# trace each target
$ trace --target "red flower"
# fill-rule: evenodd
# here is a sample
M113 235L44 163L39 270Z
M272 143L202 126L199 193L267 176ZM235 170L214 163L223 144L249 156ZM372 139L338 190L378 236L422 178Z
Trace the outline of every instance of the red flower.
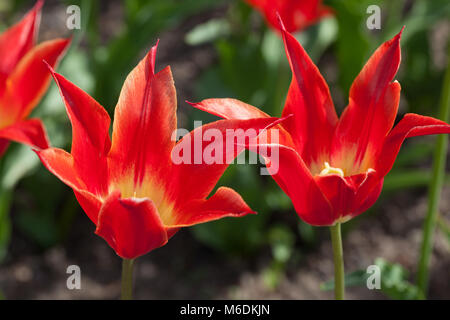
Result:
M294 114L278 127L285 136L279 146L279 170L270 174L291 199L300 218L312 225L325 226L345 221L365 211L375 203L381 191L384 177L390 170L405 138L431 134L450 133L450 125L436 119L415 114L408 114L393 128L400 97L400 84L393 79L400 65L400 33L379 47L371 57L355 80L350 90L349 104L339 119L336 114L328 87L318 70L296 39L284 29L282 32L286 51L293 75L283 115ZM267 117L266 114L254 107L232 99L208 99L193 106L226 119L245 119Z
M26 119L33 109L38 103L44 94L49 84L50 76L46 67L42 61L46 60L50 65L55 66L71 40L63 39L57 39L43 42L35 46L38 31L41 7L44 1L38 1L34 8L19 22L0 35L0 156L4 153L8 146L10 140L27 144L35 148L48 148L48 142L42 122L38 119Z
M206 199L226 168L227 164L182 163L177 165L171 158L174 147L186 147L195 144L195 136L209 128L225 134L227 129L244 128L265 128L278 119L272 118L245 120L222 120L197 128L177 143L171 138L177 128L176 109L176 94L170 66L155 74L154 69L157 46L154 46L147 55L128 76L123 86L115 112L112 141L109 136L110 119L105 109L86 93L59 74L52 72L66 107L73 129L72 149L70 154L61 149L51 148L37 152L43 164L62 181L73 189L80 204L88 216L96 225L96 234L104 238L120 257L132 259L164 245L180 228L229 216L242 216L253 212L234 190L224 187L219 188L214 195ZM200 150L194 145L190 160L194 159L206 146L202 146ZM242 148L235 152L227 150L223 156L236 155Z
M247 2L261 12L264 16L268 24L273 28L278 30L280 29L280 25L278 21L277 14L281 16L285 24L287 31L292 32L300 31L315 23L325 16L332 14L332 10L329 7L322 5L322 0L247 0Z

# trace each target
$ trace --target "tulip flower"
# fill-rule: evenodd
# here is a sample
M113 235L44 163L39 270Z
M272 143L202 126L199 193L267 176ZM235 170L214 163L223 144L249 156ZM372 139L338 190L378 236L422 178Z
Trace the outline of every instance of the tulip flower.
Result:
M247 0L248 3L256 9L261 12L268 24L274 29L279 30L280 26L277 17L277 13L281 16L285 24L287 31L292 32L300 31L317 22L324 17L332 14L332 10L329 7L322 5L322 0Z
M227 130L268 127L278 119L271 118L244 120L222 120L197 128L176 143L173 135L177 128L176 109L176 93L170 67L165 68L158 73L154 73L157 45L155 45L126 78L116 107L111 140L109 136L110 118L104 108L90 96L61 75L51 71L65 105L72 127L72 142L71 153L55 148L36 151L45 167L73 190L79 203L96 227L95 233L105 239L120 257L124 258L124 278L122 298L130 297L130 284L131 264L134 259L164 245L181 228L229 216L240 217L253 212L237 192L227 187L220 187L211 197L207 198L226 168L226 163L209 164L188 161L176 164L172 159L174 150L193 145L198 133L210 129L226 134ZM202 144L202 149L191 152L189 159L194 158L211 144ZM239 148L235 150L224 150L224 156L237 156Z
M351 86L348 105L339 119L334 108L329 89L319 71L300 44L286 29L281 28L286 52L293 75L284 109L283 115L294 114L278 126L287 137L278 145L271 144L272 148L278 148L279 156L278 171L271 176L290 198L299 217L309 224L316 226L331 226L336 260L342 260L342 248L340 238L340 224L364 212L374 204L381 191L384 177L391 169L402 144L406 138L424 135L450 133L450 125L434 118L409 113L394 127L400 96L400 84L394 78L399 67L401 58L400 45L401 32L378 48L366 64ZM269 117L264 113L255 107L233 99L207 99L193 106L226 119L248 119ZM343 264L337 263L339 269L336 278L336 289L341 291L338 295L343 297Z
M44 2L39 0L32 10L18 23L0 34L0 157L6 150L11 140L29 145L34 148L43 149L48 148L48 140L42 122L38 119L26 119L45 93L50 81L50 76L46 67L42 61L46 60L51 66L55 67L70 42L68 39L58 39L42 42L36 46L36 38L38 31L41 8Z

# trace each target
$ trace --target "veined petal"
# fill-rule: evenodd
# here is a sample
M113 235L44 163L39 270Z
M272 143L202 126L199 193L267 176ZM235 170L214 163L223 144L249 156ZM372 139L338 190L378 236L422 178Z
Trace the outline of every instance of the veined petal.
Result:
M338 120L330 94L328 86L319 71L300 44L293 36L283 29L282 33L286 52L291 68L293 76L285 106L283 112L283 116L294 114L294 116L286 121L283 125L291 135L298 150L304 161L308 164L319 159L325 153L327 153L331 144L335 126Z
M334 166L344 167L343 162L351 163L354 168L361 166L362 172L373 165L370 161L374 159L382 146L383 141L393 126L397 113L400 96L400 86L398 82L391 83L399 67L401 57L400 48L401 31L399 34L379 47L371 57L355 80L350 90L349 104L342 115L336 130L332 153ZM348 159L352 153L354 159Z
M76 171L79 176L84 182L91 193L98 195L106 193L108 184L107 161L107 155L111 145L109 134L110 119L108 114L102 106L81 89L76 86L61 75L56 73L50 68L53 76L58 86L70 120L72 124L72 146L71 153L73 157Z
M406 114L403 118L391 131L385 140L382 150L376 162L375 170L383 177L390 171L393 165L402 144L406 138L425 135L438 134L450 134L450 125L444 122L434 118L415 114Z
M190 105L196 108L225 119L240 119L244 120L258 118L264 118L271 117L261 110L253 106L236 99L227 98L219 99L206 99L198 103L192 103L188 102ZM278 143L285 145L292 148L294 145L292 138L283 125L286 121L284 121L280 125L274 126L272 130L279 130L279 139ZM266 137L270 139L270 134Z
M379 196L382 188L383 179L379 177L375 170L372 169L364 173L351 176L342 177L336 174L314 176L319 187L330 203L333 209L335 222L344 222L356 216L370 208L375 203Z
M370 170L364 174L365 176L364 180L362 181L357 190L355 202L352 211L352 218L368 210L377 200L382 190L384 179L383 177L380 177L379 173L374 170Z
M259 148L265 148L267 153L261 155L265 156L269 154L271 155L266 162L268 171L276 182L281 188L290 198L299 217L307 223L313 225L319 226L332 225L335 221L335 216L329 202L321 190L300 156L294 149L279 145L268 145L258 144Z
M22 119L28 116L29 114L38 103L46 91L50 81L50 74L43 60L45 60L51 67L55 67L70 43L70 39L57 39L43 42L31 49L20 61L14 70L6 80L5 92L1 98L0 103L4 108L6 108L10 118L18 119Z
M251 105L245 103L239 100L230 98L215 98L211 99L206 99L198 103L193 103L187 102L192 106L196 108L225 119L241 119L243 120L255 118L265 118L270 116L261 110Z
M172 178L172 185L169 189L176 204L182 205L193 199L202 199L208 196L227 167L236 157L240 153L244 150L246 144L264 131L269 129L281 120L277 118L258 118L260 119L238 120L220 120L195 129L185 136L177 143L172 152L173 169Z
M226 217L240 217L249 214L254 214L255 212L247 205L239 194L232 189L225 187L220 187L215 194L208 199L197 199L187 203L185 206L181 206L178 213L175 215L174 225L170 226L171 228L176 227L185 227L197 224L215 220Z
M134 198L120 199L120 192L113 192L104 202L98 220L96 234L104 238L117 254L123 258L132 259L145 254L152 250L162 246L167 243L167 233L158 214L157 209L151 200L147 199L138 199Z
M142 184L145 178L150 175L155 176L166 175L170 164L170 154L175 142L171 138L177 126L176 119L176 110L177 106L176 93L170 68L167 67L158 73L154 74L155 55L157 46L155 45L146 56L128 76L122 89L118 103L116 107L113 131L112 146L110 155L113 174L117 176L130 175L136 186Z
M20 60L33 46L35 42L39 25L40 19L41 8L43 4L43 1L39 0L35 5L33 9L30 10L22 20L2 33L0 36L0 74L8 75L15 67Z
M6 139L28 145L35 149L45 149L49 147L48 139L43 125L40 119L30 119L28 120L21 121L2 129L0 129L0 138Z
M324 176L315 176L315 180L317 184L322 192L326 197L330 203L333 210L334 222L339 221L339 219L345 219L345 215L346 216L351 213L351 209L354 201L356 191L354 187L346 181L346 179L337 175L328 175Z

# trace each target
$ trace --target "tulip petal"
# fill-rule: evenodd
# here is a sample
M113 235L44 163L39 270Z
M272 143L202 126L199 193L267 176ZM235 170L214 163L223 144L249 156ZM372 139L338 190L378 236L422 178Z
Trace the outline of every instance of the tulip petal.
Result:
M14 70L6 80L6 90L0 99L0 103L6 111L2 110L12 122L27 117L40 100L47 90L50 80L50 74L47 67L43 62L44 60L53 67L55 67L71 40L65 39L54 40L43 42L30 50L18 64Z
M76 86L61 75L50 69L55 81L58 86L70 120L72 124L72 146L71 153L73 157L75 168L79 176L84 182L90 192L100 195L106 192L108 180L107 167L107 156L111 145L109 134L110 119L108 114L102 106L81 89Z
M0 36L0 74L8 75L15 67L21 59L33 46L35 42L39 25L41 8L44 2L40 0L36 4L25 16L22 20L2 33Z
M71 154L62 149L56 148L48 148L40 151L36 151L36 153L45 167L59 179L64 183L70 187L75 190L81 190L86 187L83 181L79 177L75 169L74 159Z
M336 130L332 153L334 166L359 168L363 172L374 165L371 162L380 150L384 139L393 126L397 113L400 96L400 86L398 82L391 83L399 67L401 58L400 47L401 31L399 34L379 47L368 61L353 83L350 91L349 104L342 115ZM351 153L353 158L349 159Z
M351 182L344 178L338 175L326 175L324 176L316 176L315 180L320 189L330 203L333 210L334 220L333 222L343 219L352 212L352 206L354 202L356 191L355 186Z
M115 112L112 146L110 156L113 160L111 165L115 167L111 169L113 174L117 175L117 179L125 175L130 175L136 186L142 184L145 177L166 175L170 169L170 154L175 142L171 138L177 127L176 120L176 110L177 106L176 93L170 68L167 67L158 73L154 74L155 55L157 46L155 45L146 56L128 76L123 86Z
M258 144L258 147L266 149L266 153L261 154L264 156L271 154L271 156L266 163L268 171L276 182L281 188L290 198L299 217L309 224L318 226L331 225L335 222L335 217L329 202L321 190L300 156L294 149L279 145L268 145Z
M202 199L208 196L227 167L244 149L247 142L279 123L280 119L276 118L258 118L260 119L238 120L220 120L195 129L181 139L174 148L172 154L173 168L172 179L172 185L169 189L172 194L173 201L182 206L192 199ZM206 152L207 149L216 149L217 153L212 151L212 158ZM236 146L236 141L241 143ZM210 139L205 137L211 135Z
M40 119L30 119L28 120L20 121L10 126L0 129L0 138L6 139L28 145L36 149L45 149L49 147L48 139L43 125Z
M236 99L227 98L219 99L206 99L198 103L192 103L188 102L190 105L196 108L225 119L240 119L245 120L255 118L264 118L271 117L261 110L253 106ZM282 122L279 126L274 126L272 130L277 129L279 130L279 134L277 143L290 147L294 146L291 135L284 129ZM270 139L270 133L265 139Z
M271 117L261 110L253 106L240 101L236 99L226 98L215 98L213 99L206 99L198 103L193 103L187 102L191 105L196 108L225 119L241 119L243 120L255 118L260 118Z
M450 125L444 122L434 118L415 114L406 114L403 118L391 131L385 140L382 150L377 160L375 169L379 174L381 176L385 176L391 169L403 142L406 138L425 135L438 134L450 134Z
M325 153L327 153L331 144L335 126L338 120L330 94L328 86L318 70L298 41L290 34L283 29L282 33L286 52L291 68L293 76L285 106L283 112L283 116L294 114L292 118L287 120L283 125L291 135L298 150L304 161L308 164L317 160Z
M269 24L275 29L280 29L277 17L277 13L281 16L288 32L295 32L303 29L314 23L321 18L332 13L332 12L329 8L322 5L321 0L310 0L306 1L292 0L246 0L252 5L260 10Z
M158 214L157 209L151 200L147 199L138 199L134 198L120 199L120 192L113 192L105 201L99 215L97 228L95 233L104 238L117 254L123 258L132 259L145 254L150 251L164 245L168 239L166 231Z
M188 203L182 208L180 208L180 213L176 215L174 225L169 226L172 228L175 227L185 227L197 224L215 220L226 217L240 217L249 214L255 214L238 193L232 189L225 187L220 187L215 194L208 199L194 200Z
M98 216L100 212L102 206L102 202L101 198L93 194L86 190L76 189L72 189L78 202L86 214L96 226L98 222Z
M381 193L383 185L384 179L379 177L377 173L373 174L369 173L366 179L359 187L357 192L355 201L354 206L352 212L352 218L366 211L375 204Z
M381 192L384 178L380 178L378 174L374 169L367 172L351 176L343 177L334 174L321 176L316 176L315 179L319 187L330 203L333 209L335 222L337 221L344 222L364 212L372 206L376 202Z

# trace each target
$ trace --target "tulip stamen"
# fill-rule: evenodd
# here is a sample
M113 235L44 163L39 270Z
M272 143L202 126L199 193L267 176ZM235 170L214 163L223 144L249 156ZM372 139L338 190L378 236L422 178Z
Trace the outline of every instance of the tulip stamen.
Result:
M324 164L325 168L321 171L319 175L322 176L328 175L331 174L336 174L340 176L340 177L344 177L344 173L342 169L340 168L331 167L328 162L325 162Z

